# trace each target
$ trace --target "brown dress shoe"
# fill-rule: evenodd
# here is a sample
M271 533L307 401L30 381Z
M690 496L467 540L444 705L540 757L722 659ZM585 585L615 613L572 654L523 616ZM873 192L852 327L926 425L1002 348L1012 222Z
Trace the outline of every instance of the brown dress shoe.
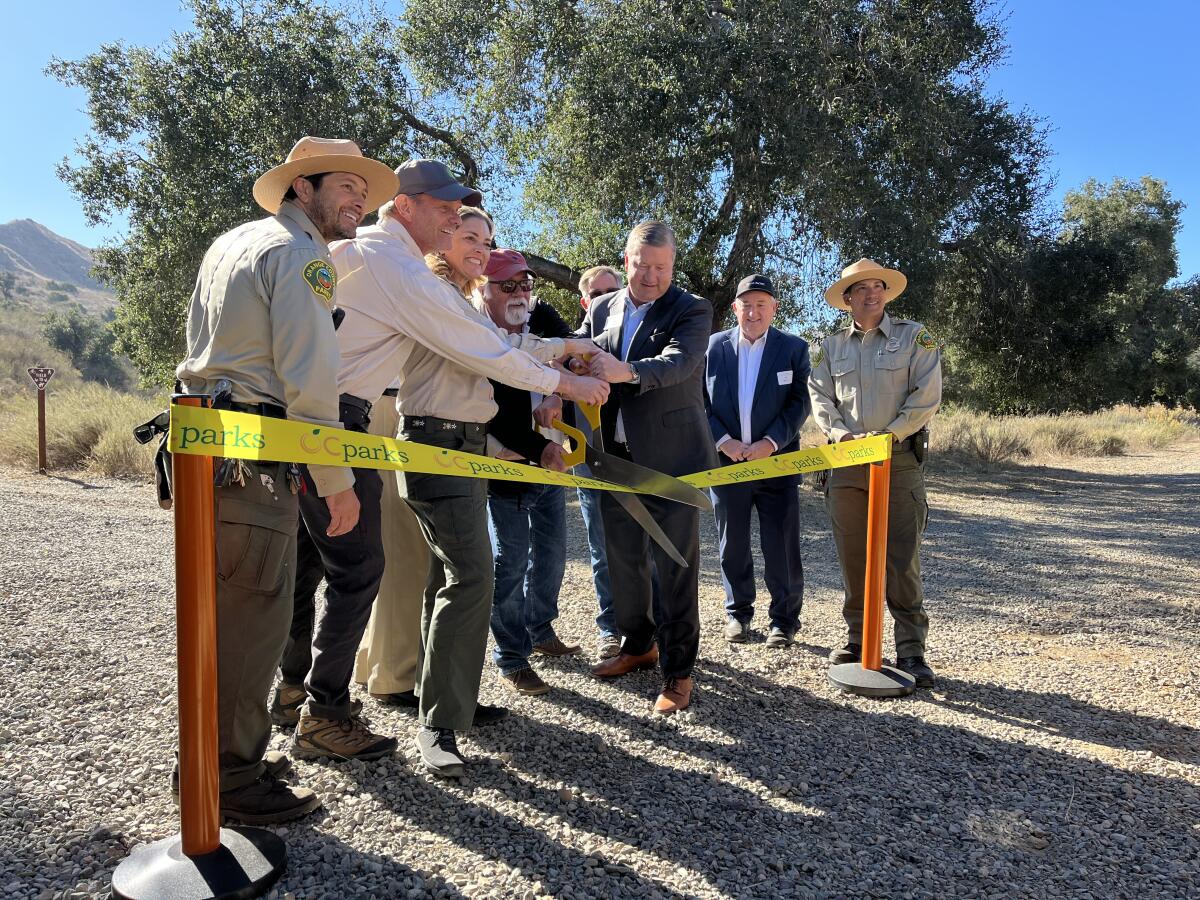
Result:
M591 672L593 676L600 678L608 678L620 676L636 670L653 668L658 663L659 655L657 647L652 645L648 652L637 655L633 655L622 652L614 657L605 660L592 668Z
M684 678L672 678L668 679L656 701L654 707L655 712L666 715L688 708L694 684L693 678L688 677Z

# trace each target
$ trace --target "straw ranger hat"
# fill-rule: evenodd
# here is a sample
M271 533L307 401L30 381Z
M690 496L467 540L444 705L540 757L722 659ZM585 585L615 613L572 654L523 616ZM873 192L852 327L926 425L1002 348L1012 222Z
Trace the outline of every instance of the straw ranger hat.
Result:
M841 278L825 291L825 299L829 305L840 310L847 311L851 308L842 296L854 283L870 279L879 279L885 283L884 300L885 305L900 295L906 289L907 279L901 271L886 268L867 258L863 258L842 270Z
M396 195L398 182L395 173L384 164L364 157L359 147L351 140L322 138L307 136L301 138L290 151L284 163L271 169L258 178L253 187L253 197L259 205L271 214L278 212L284 196L296 177L335 172L348 172L363 178L367 183L368 195L365 202L366 210L374 210Z

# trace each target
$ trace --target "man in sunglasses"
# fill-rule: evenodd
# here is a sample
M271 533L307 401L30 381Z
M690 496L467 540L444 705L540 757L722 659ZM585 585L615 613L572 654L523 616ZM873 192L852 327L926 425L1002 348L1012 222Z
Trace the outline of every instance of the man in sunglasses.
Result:
M558 597L565 569L565 490L561 486L499 481L488 482L489 523L495 557L495 589L490 624L496 643L493 657L505 686L519 694L540 695L551 690L529 664L532 653L560 657L578 653L581 646L565 644L552 628L558 616ZM512 249L493 250L484 273L488 280L481 290L484 309L495 324L510 335L529 334L542 338L565 338L570 352L585 352L594 345L571 338L571 329L550 304L532 302L533 275L522 254ZM548 427L534 428L534 416L543 421L561 415L562 402L534 393L491 381L498 412L489 425L489 432L515 455L548 468L563 470L561 434Z
M600 497L603 492L595 489L578 488L578 497L589 546L593 582L599 609L596 622L599 633L596 648L597 657L601 661L615 656L620 652L621 640L617 627L610 582L603 524L600 509ZM612 266L600 265L585 270L580 277L579 285L581 310L575 326L581 327L592 301L613 294L622 287L623 276L620 270ZM576 466L574 474L589 478L591 473L587 464ZM576 426L588 433L588 422L581 417Z

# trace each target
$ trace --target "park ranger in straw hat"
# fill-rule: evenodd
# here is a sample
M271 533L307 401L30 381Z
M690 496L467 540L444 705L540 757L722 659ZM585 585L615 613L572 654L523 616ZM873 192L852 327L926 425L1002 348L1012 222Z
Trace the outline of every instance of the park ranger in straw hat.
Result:
M814 361L808 385L816 423L831 442L860 438L872 433L889 433L894 437L890 495L885 596L894 621L897 666L915 677L918 687L931 687L935 676L923 658L929 622L923 608L919 546L929 516L922 470L927 425L941 402L940 349L923 324L890 317L884 307L903 292L908 282L903 274L864 258L842 270L842 277L824 293L829 305L850 313L851 323L824 339ZM826 501L843 574L845 597L843 613L848 627L848 644L830 654L831 665L860 660L865 583L868 477L866 465L832 470L826 486Z
M364 214L395 194L397 179L389 167L364 157L353 141L304 137L293 147L285 162L262 175L253 186L253 198L272 216L242 225L216 239L203 259L188 310L186 357L176 371L185 392L214 395L214 402L235 410L340 428L337 379L339 355L331 313L337 281L327 242L353 236ZM271 725L266 702L291 621L298 521L297 482L286 464L224 461L218 465L216 494L218 706L220 810L224 817L252 824L278 822L307 813L321 804L311 790L291 787L277 777L291 765L281 753L266 753ZM350 468L311 466L309 472L330 513L329 536L349 533L359 520L359 505Z

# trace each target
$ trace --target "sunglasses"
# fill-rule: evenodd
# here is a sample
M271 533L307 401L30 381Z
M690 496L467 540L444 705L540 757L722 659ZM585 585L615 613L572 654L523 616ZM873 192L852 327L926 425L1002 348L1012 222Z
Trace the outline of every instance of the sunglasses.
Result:
M593 299L615 292L612 290L598 289L600 290L589 290L587 294L589 299Z
M534 280L530 278L520 281L509 280L501 281L490 281L489 283L498 285L500 290L504 293L509 294L519 291L531 292L534 287Z

